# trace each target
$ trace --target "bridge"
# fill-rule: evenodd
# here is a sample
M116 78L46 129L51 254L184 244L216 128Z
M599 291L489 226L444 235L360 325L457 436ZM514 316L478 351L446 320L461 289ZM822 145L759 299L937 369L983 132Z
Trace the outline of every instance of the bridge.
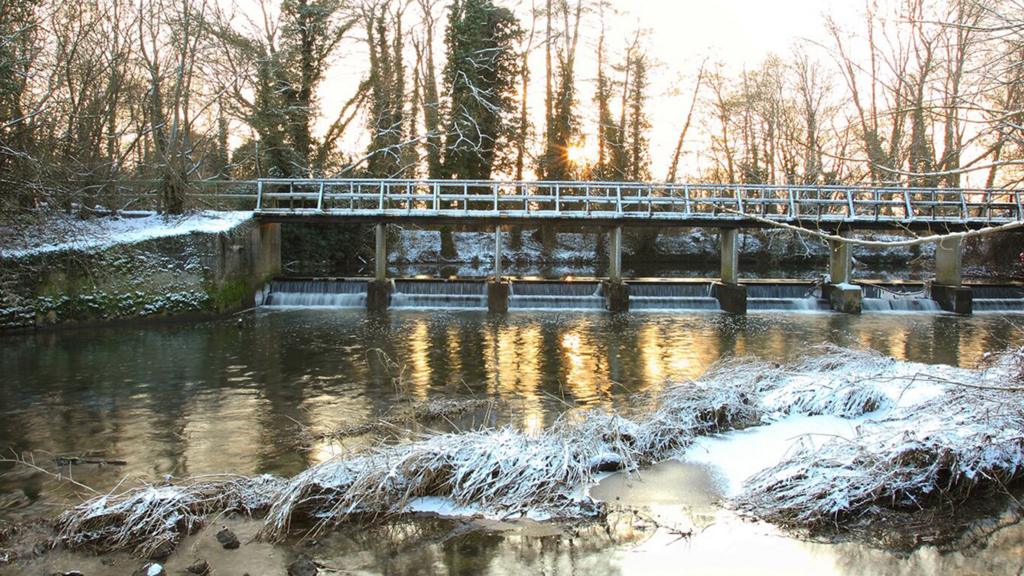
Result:
M386 275L385 226L390 223L453 224L493 227L495 234L494 280L488 287L489 308L498 311L507 310L508 290L501 273L502 225L571 224L609 229L609 276L604 289L611 311L629 308L629 289L621 274L622 227L717 227L721 236L721 276L713 290L724 311L746 312L746 288L738 282L738 231L743 228L759 228L786 225L823 230L838 235L860 230L886 230L937 233L956 232L1024 222L1024 192L1013 190L797 185L793 186L540 181L530 182L376 179L263 179L256 181L256 218L265 222L335 222L376 224L375 276L368 289L368 307L386 308L391 294ZM930 294L945 309L959 313L971 312L971 292L962 285L960 238L940 242L936 252L936 275ZM829 277L825 290L835 310L858 313L861 308L861 289L850 284L850 244L832 240Z

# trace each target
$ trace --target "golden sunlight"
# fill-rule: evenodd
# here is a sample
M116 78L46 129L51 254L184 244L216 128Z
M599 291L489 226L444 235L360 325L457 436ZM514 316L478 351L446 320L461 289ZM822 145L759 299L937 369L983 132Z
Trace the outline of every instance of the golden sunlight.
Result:
M588 164L588 152L583 144L572 144L566 150L566 156L569 163L575 166L582 166Z

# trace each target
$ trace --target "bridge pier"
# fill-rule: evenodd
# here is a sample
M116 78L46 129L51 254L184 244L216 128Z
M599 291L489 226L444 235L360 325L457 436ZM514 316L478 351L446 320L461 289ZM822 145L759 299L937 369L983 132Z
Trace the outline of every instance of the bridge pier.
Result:
M747 314L747 292L746 287L738 283L738 266L739 262L738 245L739 230L735 228L719 228L720 238L720 246L721 264L720 281L714 284L712 290L713 295L718 299L721 309L731 314Z
M832 310L845 313L858 314L862 313L862 287L852 285L851 280L852 276L851 271L852 267L851 244L837 240L829 240L830 249L829 270L830 283L823 287L823 296L828 299Z
M606 302L606 308L612 312L624 312L629 310L629 286L622 281L621 259L622 249L622 226L616 226L610 230L609 253L609 280L603 285Z
M367 308L372 311L382 311L387 309L390 303L391 283L387 281L386 232L386 223L377 223L375 227L375 272L374 279L367 284Z
M503 243L501 226L497 225L494 231L495 246L494 267L494 278L487 283L487 300L489 312L496 313L506 313L509 308L510 284L502 281L502 261Z
M936 275L935 280L931 287L931 296L938 304L944 310L959 314L970 315L973 310L973 298L971 289L966 287L962 286L962 238L949 238L938 242L936 248Z

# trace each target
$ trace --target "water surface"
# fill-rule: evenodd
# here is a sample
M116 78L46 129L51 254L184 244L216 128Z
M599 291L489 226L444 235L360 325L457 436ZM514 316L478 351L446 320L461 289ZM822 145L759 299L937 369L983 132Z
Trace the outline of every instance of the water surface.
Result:
M374 419L397 402L435 398L492 398L500 401L499 410L472 416L471 425L512 425L529 430L544 426L570 407L619 407L630 393L658 389L668 382L697 377L722 356L751 356L782 361L809 353L823 343L873 349L896 358L973 367L988 353L1022 340L1014 318L988 314L965 318L941 314L877 314L860 316L808 313L756 313L740 318L717 313L642 313L514 312L500 317L476 312L396 311L374 315L361 310L270 310L230 319L200 323L67 331L3 337L0 359L0 447L47 462L53 454L90 451L127 462L126 466L75 466L73 476L100 489L111 487L124 474L148 479L219 472L293 474L338 452L339 447L310 439L299 430L321 431ZM719 516L722 510L704 501L707 486L699 471L689 471L675 484L686 487L683 493L661 490L652 504L689 519L710 516L714 526L729 528L759 548L776 541L782 548L803 550L793 558L826 556L835 573L857 573L856 561L836 563L843 547L812 548L762 527L750 532L748 524ZM707 539L672 541L670 530L653 530L660 535L624 556L622 544L599 535L581 536L581 565L565 573L640 573L636 567L660 565L663 548L683 555L719 541ZM0 465L0 519L45 514L70 496L41 475ZM573 540L563 531L545 535L518 527L511 531L485 529L472 545L484 549L440 548L474 565L475 558L502 574L516 564L516 545L528 550L546 538L562 547ZM572 564L562 548L550 558ZM437 568L424 574L474 573ZM337 546L352 547L342 532ZM779 570L808 565L795 560ZM431 535L435 529L415 524Z

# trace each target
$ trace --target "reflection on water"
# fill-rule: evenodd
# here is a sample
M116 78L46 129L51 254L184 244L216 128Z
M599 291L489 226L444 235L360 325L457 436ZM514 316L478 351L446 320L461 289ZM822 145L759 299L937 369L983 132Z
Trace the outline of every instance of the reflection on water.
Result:
M76 473L97 475L101 485L124 472L148 478L218 472L293 474L333 453L327 446L311 447L296 433L299 424L320 432L374 418L399 399L483 396L504 400L497 422L533 430L546 425L569 406L613 408L627 393L655 389L670 381L696 377L722 356L749 355L784 361L822 342L869 348L904 359L973 366L986 351L1002 349L1015 332L1009 321L993 315L966 318L938 315L815 315L755 314L743 318L716 314L631 314L515 313L500 317L477 313L394 312L374 316L361 311L294 310L260 313L247 318L186 325L125 328L5 337L0 357L0 448L18 451L74 452L95 449L130 462L124 469Z

